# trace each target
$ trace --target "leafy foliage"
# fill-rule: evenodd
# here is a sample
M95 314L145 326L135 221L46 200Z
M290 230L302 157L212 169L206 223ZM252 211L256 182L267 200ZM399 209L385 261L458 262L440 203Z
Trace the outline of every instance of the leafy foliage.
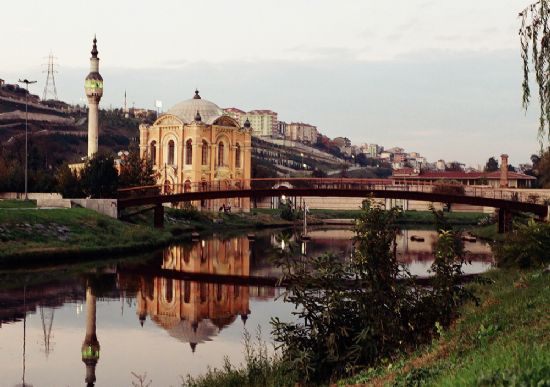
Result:
M521 55L523 62L523 82L522 84L523 96L522 104L524 109L527 109L531 99L530 76L531 69L529 64L532 62L536 82L538 86L538 97L540 110L538 135L541 147L545 138L550 140L550 79L548 75L550 72L550 27L549 23L550 9L550 1L546 0L538 0L524 9L519 14L521 21L521 26L519 30L521 49Z
M143 186L154 185L155 183L153 167L151 161L141 158L139 154L139 149L135 146L130 148L130 150L126 158L122 160L120 168L119 181L119 185L121 188L128 187Z
M71 171L67 165L63 165L57 173L56 177L57 179L57 191L65 198L81 198L85 197L81 182L76 172Z
M484 171L487 172L494 172L499 170L499 166L498 161L494 158L496 157L490 157L487 162L484 168Z
M513 232L508 234L502 246L497 249L498 265L504 267L518 267L522 268L535 267L550 264L550 224L546 223L538 223L531 219L526 225L520 224L516 224Z
M249 332L245 330L244 336L245 354L245 364L238 368L231 364L228 358L225 358L225 363L221 369L209 369L207 373L199 377L192 377L189 375L182 381L183 387L228 387L277 386L294 386L296 382L296 373L294 370L287 368L285 364L281 362L278 355L269 355L266 344L261 338L261 333L258 327L256 340L253 340Z
M80 180L85 193L92 198L112 198L116 196L118 185L118 174L114 164L114 158L110 155L98 153L87 161L84 169L81 173Z
M295 304L298 322L285 323L273 318L273 335L282 350L282 360L291 368L297 370L300 379L307 384L325 382L354 372L358 369L370 366L402 350L406 350L430 338L438 321L445 325L449 322L457 306L469 297L458 284L461 273L461 251L456 251L456 245L450 233L443 233L436 252L437 259L432 268L436 278L431 288L421 288L413 283L411 275L396 261L395 240L398 230L395 225L400 216L399 209L386 210L365 200L363 211L356 221L355 251L352 260L343 260L330 255L323 255L307 261L286 256L280 257L285 279L289 284L284 299Z

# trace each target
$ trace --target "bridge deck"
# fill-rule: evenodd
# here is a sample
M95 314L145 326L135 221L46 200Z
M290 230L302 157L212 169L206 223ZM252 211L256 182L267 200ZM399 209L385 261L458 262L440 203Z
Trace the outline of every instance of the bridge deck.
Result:
M136 206L149 205L159 205L166 203L227 198L253 198L291 196L383 198L448 203L456 203L491 207L508 210L533 213L541 218L547 218L549 209L547 205L531 195L488 187L447 184L428 184L421 182L409 182L405 184L398 184L386 179L270 179L228 180L212 182L187 183L182 185L166 187L158 186L136 187L119 191L120 197L118 203L120 209Z

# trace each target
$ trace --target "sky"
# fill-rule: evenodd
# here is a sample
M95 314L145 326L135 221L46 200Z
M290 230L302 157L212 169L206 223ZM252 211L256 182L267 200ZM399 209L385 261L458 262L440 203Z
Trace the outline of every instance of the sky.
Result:
M97 33L101 72L105 85L102 107L121 107L126 89L129 104L153 109L155 100L162 100L164 111L178 102L192 97L196 87L203 97L223 107L237 107L244 110L269 109L279 112L279 120L308 122L330 137L348 136L354 144L371 143L419 152L430 160L458 160L472 166L483 165L489 157L508 153L512 164L527 162L540 148L537 138L537 107L534 103L527 114L521 108L522 67L517 33L519 26L518 13L534 0L396 0L392 1L356 0L201 0L109 1L59 0L9 1L2 5L2 22L0 26L0 77L11 83L22 77L39 81L30 91L41 96L46 78L44 62L51 51L57 59L56 81L59 98L76 104L84 99L83 83L88 71L92 38Z

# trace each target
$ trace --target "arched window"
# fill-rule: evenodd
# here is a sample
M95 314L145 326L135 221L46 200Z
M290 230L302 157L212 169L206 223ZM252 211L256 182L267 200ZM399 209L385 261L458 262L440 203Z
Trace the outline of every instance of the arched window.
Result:
M224 143L221 141L220 140L218 147L218 166L223 166L224 164Z
M185 162L187 165L191 165L192 163L192 140L190 139L186 141L185 152L186 150Z
M164 287L164 298L167 304L168 303L172 303L173 299L173 283L172 279L164 279L163 277Z
M235 164L236 168L241 168L241 152L240 145L238 144L236 145L235 156Z
M168 151L167 160L167 164L172 165L174 165L175 151L175 144L173 140L170 140L168 144Z
M154 165L156 164L156 141L152 141L150 145L150 152L149 154L151 163Z
M204 139L202 142L202 165L208 165L208 144Z

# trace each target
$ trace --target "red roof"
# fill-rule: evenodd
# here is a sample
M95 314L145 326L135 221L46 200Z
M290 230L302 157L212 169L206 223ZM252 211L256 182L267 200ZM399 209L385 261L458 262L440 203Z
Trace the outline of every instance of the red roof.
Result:
M408 168L405 168L394 171L394 172L392 177L418 180L422 179L427 180L436 180L440 179L457 180L476 180L481 179L500 180L500 171L490 172L475 172L453 171L434 171L422 172L418 174ZM535 180L535 177L519 173L508 171L508 179L513 180Z

